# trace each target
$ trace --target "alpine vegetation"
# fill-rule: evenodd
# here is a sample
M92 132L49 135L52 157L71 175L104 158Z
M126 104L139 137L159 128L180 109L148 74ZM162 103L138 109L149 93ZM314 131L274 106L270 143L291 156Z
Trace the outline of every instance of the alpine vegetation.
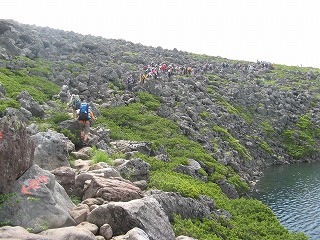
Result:
M197 239L201 240L220 239L308 239L303 233L291 232L280 223L272 211L260 201L251 198L249 194L265 168L272 165L302 162L313 162L319 159L320 122L319 105L320 74L318 69L279 65L263 61L249 62L165 49L149 47L123 40L108 39L48 28L21 24L12 20L0 20L0 155L2 176L0 186L0 238L39 239L64 239L71 236L75 239L129 239L133 236L140 236L134 239ZM83 111L78 99L82 99Z

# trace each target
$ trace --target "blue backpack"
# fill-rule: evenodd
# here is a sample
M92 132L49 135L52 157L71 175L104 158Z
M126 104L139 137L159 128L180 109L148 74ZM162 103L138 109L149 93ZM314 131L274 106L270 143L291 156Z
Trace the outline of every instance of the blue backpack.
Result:
M78 120L82 120L85 121L90 119L89 106L89 104L87 103L81 103L81 107L80 108Z

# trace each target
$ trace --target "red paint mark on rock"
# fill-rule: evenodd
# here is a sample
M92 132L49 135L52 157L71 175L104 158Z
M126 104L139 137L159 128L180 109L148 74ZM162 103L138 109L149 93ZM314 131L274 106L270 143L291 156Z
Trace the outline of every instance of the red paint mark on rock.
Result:
M35 179L30 179L26 185L22 185L21 192L24 194L31 194L33 193L29 191L32 189L35 190L40 188L41 184L45 184L48 183L48 177L46 176L36 176Z

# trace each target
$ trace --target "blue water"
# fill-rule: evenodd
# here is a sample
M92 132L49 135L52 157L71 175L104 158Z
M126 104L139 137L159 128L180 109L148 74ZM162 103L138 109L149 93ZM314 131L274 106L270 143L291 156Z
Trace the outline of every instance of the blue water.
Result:
M305 163L301 164L295 164L279 166L274 166L269 168L264 171L264 175L257 185L258 192L253 196L269 206L283 225L291 231L298 232L303 232L312 240L320 239L320 163Z

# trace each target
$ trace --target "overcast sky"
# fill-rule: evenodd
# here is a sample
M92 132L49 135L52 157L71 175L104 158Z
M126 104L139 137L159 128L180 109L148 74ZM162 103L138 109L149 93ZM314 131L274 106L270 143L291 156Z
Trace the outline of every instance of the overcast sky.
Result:
M1 19L12 19L21 23L32 24L97 36L101 36L106 38L121 39L145 45L170 49L176 48L183 51L224 57L229 59L254 61L259 60L279 64L320 68L320 0L8 0L1 0Z

